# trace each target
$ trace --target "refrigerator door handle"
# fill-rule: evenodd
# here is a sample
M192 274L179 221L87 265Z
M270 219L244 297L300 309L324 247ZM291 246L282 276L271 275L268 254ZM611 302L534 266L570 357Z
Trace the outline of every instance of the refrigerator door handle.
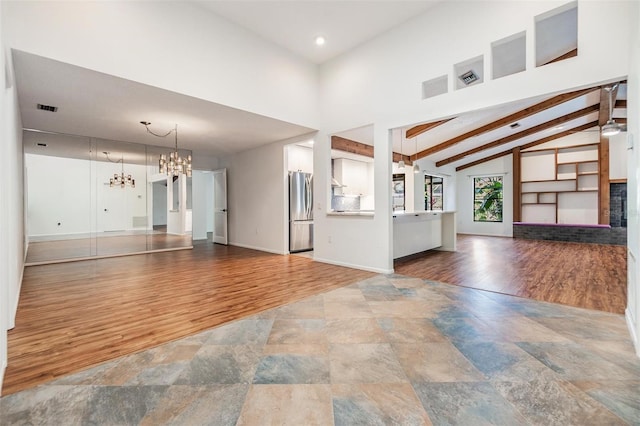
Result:
M305 181L306 193L305 195L306 199L306 217L309 218L311 214L312 208L312 197L311 178L309 177L305 177Z

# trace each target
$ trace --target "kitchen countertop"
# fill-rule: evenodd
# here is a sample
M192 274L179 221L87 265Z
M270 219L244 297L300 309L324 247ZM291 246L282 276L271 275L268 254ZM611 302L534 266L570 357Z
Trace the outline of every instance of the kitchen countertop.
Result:
M455 213L455 211L433 210L435 211L419 211L411 212L399 211L393 212L393 216L408 216L412 215L414 216L423 215L434 215L451 213Z
M331 211L327 212L327 216L345 216L366 217L373 217L374 215L374 211L366 210L362 210L358 211Z

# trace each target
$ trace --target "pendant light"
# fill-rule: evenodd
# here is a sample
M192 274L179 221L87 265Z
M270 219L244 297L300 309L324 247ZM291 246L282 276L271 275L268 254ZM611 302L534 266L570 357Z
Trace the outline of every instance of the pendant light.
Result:
M418 154L417 145L417 135L414 139L415 143L415 160L413 160L413 171L416 175L417 174L421 172L420 168L417 163L417 152Z
M123 153L121 159L115 163L121 163L121 174L114 174L112 178L110 178L109 185L111 187L120 186L118 187L125 188L126 186L130 186L135 189L135 179L133 179L131 174L125 175L124 170L124 166ZM109 152L103 151L108 161L114 163L109 157Z
M621 129L620 125L613 120L612 116L613 110L613 106L612 91L616 88L618 84L616 84L611 87L605 87L604 90L608 91L609 99L609 118L606 123L602 126L601 131L601 135L604 137L608 137L616 135L620 133Z
M168 159L164 153L160 155L158 164L160 173L170 176L178 176L182 174L186 175L188 177L192 177L192 156L189 155L183 159L180 155L178 149L178 138L177 123L174 128L165 134L156 134L147 127L152 123L145 121L139 122L144 125L148 133L149 133L157 137L165 137L174 132L175 138L175 151L170 153Z
M400 137L400 141L401 145L400 154L401 158L399 162L398 163L398 170L402 170L405 168L405 164L403 155L404 155L402 151L403 147L402 141L403 142L402 130L400 128L400 133L399 131Z

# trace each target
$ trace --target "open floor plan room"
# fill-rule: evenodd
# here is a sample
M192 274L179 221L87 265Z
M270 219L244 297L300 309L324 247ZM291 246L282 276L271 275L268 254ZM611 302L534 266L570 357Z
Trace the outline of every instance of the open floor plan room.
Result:
M482 290L483 282L518 282L516 272L506 278L490 257L528 245L557 259L558 265L568 264L585 248L580 244L519 241L501 238L461 236L457 253L431 253L399 263L399 271L410 265L429 265L438 255L459 256L464 260L448 259L450 277L468 277L454 285L406 275L381 275L319 263L302 256L279 256L236 247L199 243L192 250L27 267L16 327L10 334L10 360L1 401L2 417L10 424L47 423L158 424L162 423L253 424L472 424L633 424L640 415L640 363L633 350L622 314L553 304ZM586 279L604 301L609 287L599 286L590 267L574 281L558 281L554 293L562 300L585 301L568 295L580 293ZM562 274L555 263L539 261L536 268L539 277ZM592 246L590 261L602 265L609 254Z
M129 355L0 399L4 421L10 424L119 424L316 425L386 424L409 425L449 424L544 425L635 425L640 417L640 364L629 341L623 316L547 303L397 275L378 275L277 308L270 309L194 335Z

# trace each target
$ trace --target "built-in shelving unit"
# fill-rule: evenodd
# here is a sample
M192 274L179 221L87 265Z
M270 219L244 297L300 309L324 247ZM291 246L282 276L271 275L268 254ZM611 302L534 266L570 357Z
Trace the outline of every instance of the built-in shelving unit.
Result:
M560 147L526 151L521 153L521 193L522 221L533 223L597 224L598 220L599 172L599 143Z

